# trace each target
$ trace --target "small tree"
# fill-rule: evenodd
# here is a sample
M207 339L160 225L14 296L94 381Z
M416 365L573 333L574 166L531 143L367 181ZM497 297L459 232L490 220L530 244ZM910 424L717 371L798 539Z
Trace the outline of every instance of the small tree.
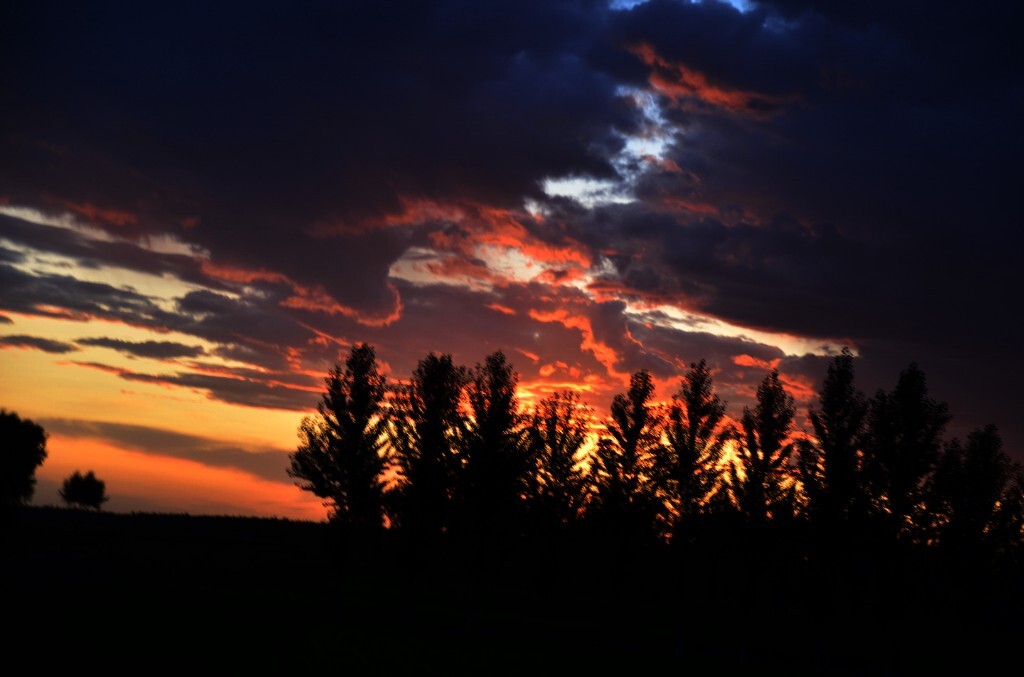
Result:
M107 495L105 482L97 478L92 470L88 471L85 475L76 470L73 474L65 479L60 493L61 497L69 507L77 507L89 509L101 510L103 504L110 499Z
M0 443L3 447L0 451L0 507L4 509L30 501L35 489L35 471L47 457L46 444L47 435L42 427L27 419L22 419L16 414L0 408Z
M326 390L318 406L317 415L304 418L299 431L300 443L296 452L292 453L289 475L300 480L299 487L321 497L332 510L332 519L347 526L373 530L383 526L385 482L383 476L387 461L384 434L389 419L384 404L386 388L385 378L379 372L373 348L365 343L352 348L346 362L344 372L336 365L325 379Z

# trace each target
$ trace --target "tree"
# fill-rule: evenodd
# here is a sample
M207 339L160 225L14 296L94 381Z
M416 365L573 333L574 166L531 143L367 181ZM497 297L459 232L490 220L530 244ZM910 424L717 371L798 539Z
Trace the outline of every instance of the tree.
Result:
M866 510L867 499L860 476L861 470L860 455L864 434L864 425L868 409L864 395L854 387L853 355L847 347L832 360L819 395L818 406L810 409L809 414L817 442L800 445L800 470L805 492L809 497L811 515L830 524Z
M391 495L389 514L394 524L423 535L432 536L448 529L451 521L451 505L462 460L459 451L466 434L466 418L462 405L467 376L466 368L453 364L452 356L447 354L440 356L431 353L419 362L409 383L400 389L397 395L390 434L400 481Z
M900 374L895 390L890 393L879 391L871 402L868 417L868 438L866 448L869 479L876 511L888 519L895 534L913 533L920 524L920 512L923 506L923 486L939 457L944 429L950 418L945 404L929 398L925 374L914 363Z
M44 461L47 455L46 445L47 435L42 427L27 419L22 419L16 414L0 408L0 438L4 447L0 454L0 508L8 508L31 501L36 484L35 471Z
M655 459L661 453L662 419L651 401L654 391L653 381L646 369L632 374L628 393L614 396L611 408L611 417L607 422L608 436L601 438L595 452L593 469L594 487L594 516L605 528L615 532L640 536L655 533L663 511L653 478L655 471Z
M587 471L582 462L581 451L588 437L592 410L581 402L578 393L566 391L551 396L541 401L533 412L528 430L528 441L533 469L530 497L531 506L542 527L564 528L577 522L582 515L588 492Z
M725 444L732 434L722 425L725 414L726 404L715 394L712 377L705 360L692 363L669 409L665 434L667 443L664 454L659 457L657 477L662 494L670 505L678 527L691 518L705 511L708 498L715 492L719 479L719 464L722 458Z
M379 371L373 348L365 343L352 347L343 372L337 364L325 378L325 389L315 415L304 417L299 430L300 444L291 457L289 475L300 480L299 487L322 498L331 509L332 520L350 527L370 530L382 527L384 514L384 474L387 462L385 430L388 424L388 413L385 407L386 381Z
M77 470L64 480L62 488L59 493L61 497L69 507L91 508L99 511L109 498L106 494L106 487L105 482L97 478L92 470L83 475Z
M953 547L976 547L989 540L1004 536L999 528L1001 506L1011 504L1015 477L1018 470L1003 449L1001 439L995 426L990 425L969 434L965 446L958 439L949 444L940 458L928 485L929 513L935 521L935 527L942 542Z
M777 518L791 511L794 491L788 462L794 446L789 439L795 412L793 399L785 390L780 380L778 370L772 370L760 384L757 393L757 405L752 409L745 406L741 422L742 430L737 458L730 468L730 484L737 506L751 524L761 524L771 517Z
M508 535L521 519L529 474L529 462L524 423L518 407L517 390L518 376L502 352L498 350L475 367L468 382L467 393L471 416L467 422L463 445L462 477L458 486L462 523L476 534Z

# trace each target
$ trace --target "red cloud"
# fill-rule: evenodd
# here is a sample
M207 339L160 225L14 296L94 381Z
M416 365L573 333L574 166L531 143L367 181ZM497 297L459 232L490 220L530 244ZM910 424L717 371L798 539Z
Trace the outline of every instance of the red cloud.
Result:
M673 62L657 54L653 46L646 43L640 43L629 48L630 52L652 69L649 78L650 84L661 93L669 97L679 104L689 100L696 100L709 105L735 112L764 116L764 103L778 104L783 100L778 97L714 84L701 72L683 64Z
M486 305L485 307L500 313L507 315L515 315L518 313L513 309L503 305L496 303Z

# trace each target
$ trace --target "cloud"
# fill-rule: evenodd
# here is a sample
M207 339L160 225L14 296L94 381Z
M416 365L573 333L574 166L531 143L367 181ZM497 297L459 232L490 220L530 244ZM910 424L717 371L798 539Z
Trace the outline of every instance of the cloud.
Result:
M8 335L4 336L0 336L0 348L23 348L36 349L47 353L62 354L76 351L78 348L72 344L36 336L18 335Z
M316 403L318 390L314 386L298 387L291 383L280 382L271 374L260 374L259 378L242 378L229 375L196 371L183 371L173 374L153 374L134 371L96 362L71 362L70 364L106 371L128 381L191 389L205 392L209 398L228 403L252 407L301 411L311 410ZM293 375L287 380L295 380Z
M42 418L37 420L48 432L75 438L85 438L103 440L119 446L144 453L165 456L198 462L213 467L237 469L271 481L288 482L287 471L289 463L287 452L279 449L247 449L212 439L189 435L158 428L115 423L57 418Z
M134 356L158 359L169 359L187 357L197 357L204 354L204 348L200 346L191 346L176 342L166 341L130 341L108 338L98 337L96 338L81 338L76 340L77 344L86 346L105 347Z

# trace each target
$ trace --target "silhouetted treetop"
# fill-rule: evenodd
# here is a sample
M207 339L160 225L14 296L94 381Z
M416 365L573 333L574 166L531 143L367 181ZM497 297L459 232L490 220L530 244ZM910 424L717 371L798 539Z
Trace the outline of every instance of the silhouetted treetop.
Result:
M853 355L847 347L833 359L819 394L817 406L810 407L809 414L816 440L813 444L801 444L800 462L801 476L813 516L830 522L851 517L851 512L861 516L867 512L869 500L862 476L860 456L864 439L864 429L868 406L865 396L855 388L854 379Z
M385 433L389 418L385 404L386 380L379 370L373 348L365 343L351 348L343 370L336 364L325 378L325 390L317 409L317 415L304 418L299 431L300 443L296 452L291 455L290 475L299 480L301 488L323 498L332 511L332 519L347 526L375 530L383 525L384 511L384 471L387 463Z
M620 532L635 532L641 536L654 532L660 528L658 522L663 512L663 504L657 494L657 486L654 479L656 472L656 459L662 451L662 416L651 401L654 394L654 384L649 372L642 370L631 375L629 391L614 397L607 425L608 435L598 441L593 461L594 497L592 510L594 518L604 523L606 528Z
M575 523L582 515L588 492L588 474L582 458L582 450L589 436L592 410L581 401L578 393L566 391L554 394L538 403L532 414L528 431L528 442L533 471L528 493L535 514L542 525L549 527L564 527Z
M465 368L454 364L451 356L431 353L418 363L409 383L398 388L390 433L400 482L391 496L389 513L393 523L420 533L430 535L440 533L451 525L453 495L462 475L462 459L460 450L467 436L467 418L462 407L468 376Z
M41 426L28 419L22 419L15 413L0 408L0 438L3 446L0 450L0 507L8 507L28 502L32 498L36 484L35 471L43 463L47 456L46 444L47 434Z
M657 475L660 493L666 498L680 524L705 510L706 500L718 488L720 473L719 464L723 456L725 445L732 433L722 425L727 407L714 391L713 379L705 361L691 364L669 408L665 430L666 443L664 453L657 457Z
M795 491L788 462L794 445L789 440L795 413L794 402L781 383L778 370L772 370L757 388L757 406L744 408L741 424L742 430L737 456L730 469L730 486L740 511L753 523L763 523L769 516L777 518L791 513Z
M950 418L946 405L929 397L925 374L913 363L900 374L896 387L892 392L879 391L871 401L868 417L867 459L869 478L873 490L876 509L888 518L895 532L913 531L912 526L920 524L919 514L923 485L939 459L944 429Z
M519 410L517 391L518 376L502 352L498 351L486 357L484 364L478 364L471 373L467 388L471 416L467 420L463 452L462 478L458 486L463 525L479 534L486 531L507 533L515 528L522 516L530 469L524 422Z

